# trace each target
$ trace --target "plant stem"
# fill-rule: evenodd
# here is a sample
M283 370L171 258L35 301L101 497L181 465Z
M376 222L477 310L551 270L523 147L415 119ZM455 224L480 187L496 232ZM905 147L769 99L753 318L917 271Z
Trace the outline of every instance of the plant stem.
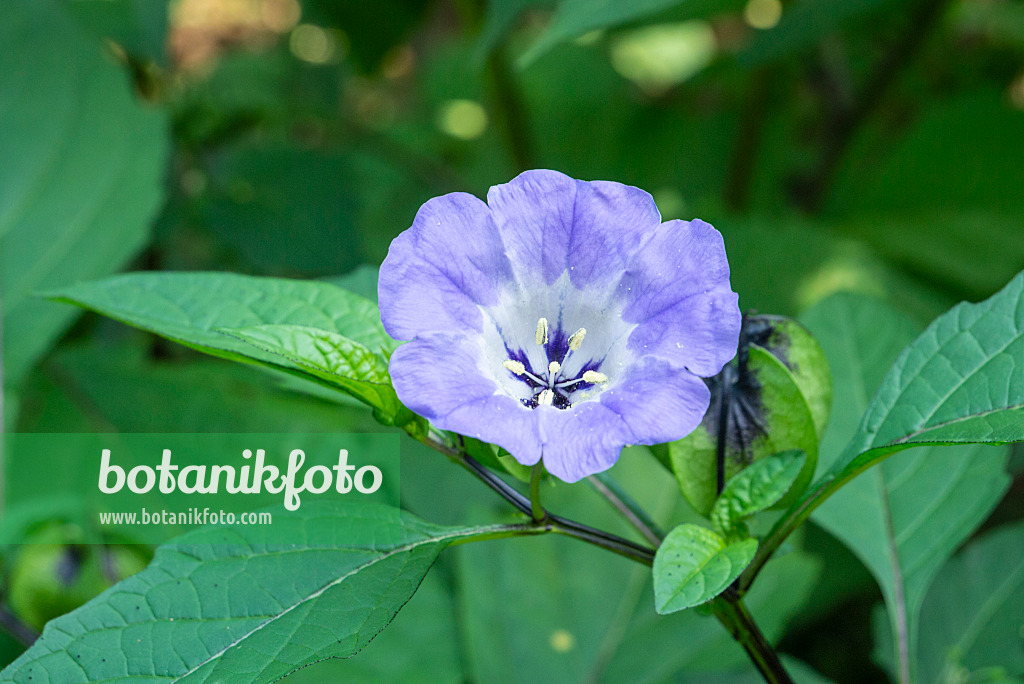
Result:
M534 522L541 522L547 515L540 501L540 484L543 471L543 465L539 462L532 467L531 475L530 490L531 516Z
M547 531L579 539L649 566L653 564L655 550L638 544L618 536L557 515L546 513L541 526ZM523 514L533 518L533 506L529 499L462 450L430 437L419 437L419 441L445 455L454 462L465 468L512 505Z
M656 550L572 520L548 513L541 507L539 499L540 464L534 467L531 477L531 495L529 499L462 450L425 435L420 440L468 470L522 513L531 516L531 523L506 526L495 530L500 536L516 536L530 534L554 533L575 538L648 566L653 566ZM735 640L745 649L754 665L769 684L793 684L771 645L766 639L743 604L739 593L730 588L711 604L715 615ZM648 515L608 477L604 483L593 477L594 482L602 484L619 510L630 514L629 519L638 521L650 534L658 538L660 532ZM607 487L607 481L611 481L616 489Z
M712 602L712 608L715 615L730 634L744 649L754 665L768 684L793 684L793 681L785 670L775 651L758 627L741 599L733 591L728 591Z
M655 547L659 546L664 537L664 533L648 513L606 472L602 472L587 478L588 482L618 510L623 517L633 525L641 535Z

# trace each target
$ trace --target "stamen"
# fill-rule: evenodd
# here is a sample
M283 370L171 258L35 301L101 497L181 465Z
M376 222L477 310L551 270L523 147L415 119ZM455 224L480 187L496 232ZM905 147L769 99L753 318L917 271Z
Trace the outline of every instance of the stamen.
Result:
M502 362L503 367L518 376L525 374L525 367L523 363L509 359Z
M552 405L553 403L554 395L553 391L549 389L545 389L537 396L537 400L538 406L545 405Z
M579 350L587 332L585 328L579 328L569 339L568 344L570 350L575 351Z
M557 376L561 369L561 365L556 361L552 361L549 363L548 370L549 374L553 377Z
M583 373L582 379L586 382L593 384L599 384L607 382L607 376L602 373L593 370L589 370Z
M548 322L546 318L542 317L538 320L536 331L535 340L537 345L547 344L548 340Z

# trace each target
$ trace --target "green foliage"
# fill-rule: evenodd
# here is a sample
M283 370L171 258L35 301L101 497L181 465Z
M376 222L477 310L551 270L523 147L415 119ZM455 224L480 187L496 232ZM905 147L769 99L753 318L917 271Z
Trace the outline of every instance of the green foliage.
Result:
M215 356L282 369L344 391L373 406L380 421L402 424L413 418L396 400L386 370L386 360L397 345L383 329L375 304L328 283L250 277L232 274L198 273L141 273L118 276L49 293L51 297L100 312L126 323L160 335Z
M756 462L730 479L715 502L709 516L716 529L727 536L737 530L737 526L746 518L778 503L790 489L798 477L806 461L806 457L803 452L790 450L769 456Z
M659 548L653 567L655 603L657 611L661 614L671 613L705 603L724 591L750 563L757 548L757 540L751 539L730 543L712 530L694 524L684 524L673 529L666 537Z
M802 319L820 339L836 382L833 415L816 345L755 345L747 360L765 389L772 439L728 453L726 478L719 482L713 432L703 428L682 445L653 448L683 482L635 449L627 450L612 474L664 530L701 521L679 498L679 484L729 544L754 534L763 554L772 512L761 512L800 470L783 506L792 502L816 469L826 474L801 502L819 526L793 536L760 573L745 600L769 639L843 684L870 678L861 607L877 599L868 576L841 545L851 548L877 581L888 608L875 648L892 673L922 682L1020 678L1018 522L951 555L995 506L1006 486L1004 449L959 443L1021 439L1021 280L989 303L955 309L916 340L921 326L960 299L984 300L1024 266L1020 161L1024 11L1015 2L784 1L777 25L754 30L746 0L524 0L442 3L402 0L386 4L301 0L301 17L287 16L291 2L201 3L136 0L7 0L0 7L0 281L4 425L24 431L262 432L378 430L366 405L386 424L408 420L386 377L392 342L378 324L375 266L427 198L459 189L479 194L527 167L555 168L580 178L619 180L651 191L666 218L702 217L722 230L741 307L792 316L825 299ZM700 610L657 615L651 573L577 541L551 537L460 547L381 636L355 656L306 668L286 681L740 683L755 677L741 649ZM502 518L489 491L421 444L403 444L401 501L419 515L453 524ZM44 550L2 588L5 607L35 623L71 607L106 584L85 564L78 584L54 593L50 570L67 555ZM31 525L90 523L70 515L77 502L41 498L49 474L40 465L6 462L4 533ZM542 483L550 509L645 544L593 491ZM653 88L621 66L624 40L671 72L698 34L710 63L684 81ZM260 374L41 299L49 289L88 308L216 356L261 366ZM460 138L441 123L453 100L470 99L486 116L478 137ZM464 447L490 469L522 479L525 469L493 445L437 434ZM300 56L294 22L332 47L323 61ZM126 640L88 663L96 669L135 654ZM267 280L198 271L323 278L325 282ZM796 681L819 679L811 669L785 658ZM21 649L0 632L0 656L8 663ZM1021 518L1012 498L999 508L999 521ZM791 447L808 452L802 471L793 457L774 453ZM78 285L125 268L145 273ZM802 328L779 319L787 337L799 338ZM314 563L315 578L338 574ZM94 604L85 614L116 618ZM892 450L924 443L881 463ZM51 479L74 478L71 466Z
M736 9L742 5L734 0L635 0L631 2L617 2L613 0L590 1L586 0L561 0L549 24L543 33L522 56L520 63L524 68L560 43L569 41L591 31L607 29L645 19L656 18L679 5L684 16L701 16ZM679 12L672 17L679 18Z
M792 449L802 450L806 455L802 470L785 505L801 494L814 475L819 437L827 420L832 390L827 364L818 343L797 322L778 316L756 316L745 318L740 351L735 359L715 380L712 403L699 428L688 437L668 445L668 457L684 495L699 513L708 514L718 494L718 486L750 465L775 453ZM724 465L724 476L718 472L720 448Z
M302 369L361 400L373 407L389 420L401 413L402 407L391 385L386 355L373 351L345 336L308 326L285 324L269 324L242 328L221 328L221 332L241 340L262 351L282 359L282 364Z
M985 519L1006 488L1006 450L983 446L925 447L886 461L838 490L814 514L814 520L850 547L869 568L882 588L893 624L894 650L902 654L903 668L911 667L916 645L921 602L936 572L968 535ZM901 342L914 336L915 325L887 305L875 299L845 295L825 300L803 318L822 343L837 381L834 420L823 442L822 460L830 464L869 404L868 398L889 367ZM907 348L912 351L927 335Z
M432 525L389 507L308 501L296 514L276 516L273 526L205 527L159 549L151 566L80 609L54 622L38 642L3 672L3 681L27 682L33 675L67 683L103 680L128 682L152 674L180 679L270 682L324 657L346 657L359 651L386 625L411 596L441 550L450 543L500 533L501 527L449 528ZM130 659L120 656L122 643L144 643ZM168 659L161 643L174 642L176 657Z
M1024 439L1024 367L1018 361L1024 354L1024 274L1020 274L992 298L977 304L962 303L933 322L923 334L901 353L867 409L863 423L844 454L844 458L855 457L845 469L855 468L870 457L868 450L899 448L922 442L968 443L973 442L1001 443Z
M999 671L1018 676L1024 674L1024 639L1021 635L1024 623L1024 527L1019 522L992 531L975 540L945 566L936 578L923 603L918 658L919 681L930 684L965 678L982 678L986 672L993 676Z
M4 149L0 172L0 287L2 294L4 384L18 385L31 366L69 324L74 314L34 298L37 291L107 274L120 269L148 242L149 224L163 197L161 182L167 157L166 114L135 102L123 71L105 54L102 43L74 25L59 8L48 2L14 0L0 4L0 74L0 103L0 149Z

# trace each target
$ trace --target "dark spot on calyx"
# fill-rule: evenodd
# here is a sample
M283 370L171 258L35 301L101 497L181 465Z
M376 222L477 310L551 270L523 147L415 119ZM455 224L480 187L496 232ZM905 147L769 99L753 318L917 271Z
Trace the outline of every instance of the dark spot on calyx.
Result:
M760 316L744 314L736 357L718 374L704 380L711 393L709 408L703 422L705 428L716 442L717 466L717 492L721 493L726 481L727 459L735 466L744 467L753 461L753 445L767 434L767 420L762 398L762 386L749 368L749 347L771 333L771 327L765 325Z

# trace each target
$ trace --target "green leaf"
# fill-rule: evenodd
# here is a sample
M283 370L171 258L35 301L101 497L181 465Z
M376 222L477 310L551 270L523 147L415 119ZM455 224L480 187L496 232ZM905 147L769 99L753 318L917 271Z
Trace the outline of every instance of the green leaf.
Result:
M0 4L0 103L0 189L0 290L2 294L4 383L18 384L32 365L72 320L73 312L32 297L36 291L111 273L130 260L148 240L149 224L160 205L168 149L165 112L143 106L134 99L127 74L105 55L102 43L75 26L59 3L12 0Z
M187 432L227 433L248 432L289 433L374 430L376 426L369 414L354 400L348 405L282 390L273 377L217 359L199 358L189 362L155 360L143 357L143 350L120 345L108 348L89 346L64 347L53 354L29 377L18 429L22 432ZM348 402L348 398L324 388L322 392ZM8 487L18 486L8 480Z
M789 56L794 53L818 44L822 38L842 28L843 24L863 15L882 9L894 0L804 0L791 6L787 6L777 25L768 30L758 31L749 45L738 57L742 64L757 65Z
M790 489L800 473L806 461L804 452L790 450L761 459L731 478L716 501L710 513L710 517L717 530L728 535L743 519L777 504Z
M843 474L861 470L888 453L920 443L1005 443L1024 440L1024 328L1024 274L1020 274L998 293L978 304L961 303L934 321L897 359L868 407L858 431L840 459Z
M824 351L818 342L802 324L788 317L773 315L757 316L767 324L768 328L765 338L754 341L781 361L791 373L810 411L818 438L822 436L828 423L833 393L832 378Z
M627 2L620 0L561 0L546 30L528 49L519 60L520 67L528 65L557 45L574 39L590 31L611 28L654 17L680 5L680 12L671 16L674 21L728 11L741 7L742 3L732 0L634 0Z
M343 682L347 684L423 684L460 684L466 680L459 662L459 647L454 596L442 573L430 572L414 595L395 618L393 622L365 648L354 656L343 659L332 658L302 669L283 680L288 684L322 684L326 682Z
M114 41L133 57L153 61L160 65L164 65L166 58L168 14L168 0L73 0L66 4L83 26L100 36Z
M847 545L871 571L882 590L897 639L894 648L906 668L910 667L915 647L921 601L935 573L958 546L986 517L1008 486L1004 469L1007 451L978 446L939 447L930 445L884 463L872 472L854 480L830 497L813 515L814 520ZM835 295L816 306L803 320L822 343L836 379L835 417L823 441L822 459L830 463L854 430L872 392L902 344L914 335L915 325L906 317L877 299L852 295Z
M352 389L340 385L336 378L330 382L321 377L325 371L300 365L283 354L302 352L300 348L269 351L226 334L221 330L254 328L271 324L320 329L332 343L339 337L347 339L332 355L333 364L345 355L340 348L349 348L350 365L359 357L364 366L374 354L386 359L398 344L385 333L375 304L352 293L325 282L262 278L226 273L162 273L125 274L98 281L80 284L50 293L50 297L76 304L215 356L287 370L335 388ZM407 412L397 412L397 400L391 400L386 389L381 389L378 416L387 421L401 421ZM306 334L296 338L296 344L304 344L307 352L313 349L310 336ZM356 345L369 352L361 355ZM359 391L370 392L367 385Z
M681 489L689 502L700 513L708 515L718 494L718 461L717 446L720 433L725 435L725 482L749 465L778 452L796 449L804 451L808 455L803 470L792 488L793 496L798 496L812 479L816 460L818 440L813 416L796 380L784 363L762 347L751 345L745 369L740 375L751 380L729 385L733 388L725 395L729 400L724 434L719 432L722 425L719 402L714 400L700 427L684 439L668 444L669 456Z
M1024 525L1018 522L992 531L974 541L946 565L937 576L922 605L918 667L919 681L927 684L974 679L960 675L998 668L1017 675L1024 673L1024 545Z
M659 614L668 614L705 603L720 594L736 579L752 560L757 548L757 540L748 539L731 544L712 530L694 524L684 524L673 529L666 537L657 551L653 567L655 605Z
M0 681L25 682L38 679L67 683L95 681L128 682L155 676L177 681L272 682L307 664L328 657L348 657L363 648L410 598L442 549L450 543L500 534L505 527L450 528L429 524L394 508L334 502L308 502L292 515L278 509L272 526L205 527L159 549L149 568L117 585L79 609L50 623L40 640L0 674ZM166 643L174 643L174 657L166 657ZM131 658L125 657L125 644L131 644Z
M387 357L339 334L307 326L284 324L272 324L240 328L222 328L221 332L246 342L267 353L281 357L282 365L306 371L377 409L386 420L398 415L404 410L395 393L390 380ZM405 420L412 419L410 414Z

